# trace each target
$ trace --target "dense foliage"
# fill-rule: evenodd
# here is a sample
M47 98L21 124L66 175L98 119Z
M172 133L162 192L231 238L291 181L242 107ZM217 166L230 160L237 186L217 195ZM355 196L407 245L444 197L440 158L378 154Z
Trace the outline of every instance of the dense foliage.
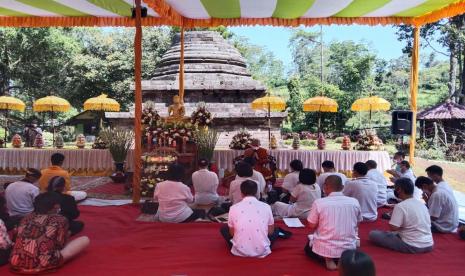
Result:
M293 58L292 71L284 72L287 67L267 49L253 44L223 27L215 28L238 49L247 61L252 76L262 81L273 94L277 94L287 99L289 116L286 128L293 131L315 131L319 114L302 112L302 103L306 98L322 95L335 99L339 104L339 112L322 114L323 131L340 133L367 126L367 115L350 112L350 105L357 98L370 95L378 95L390 101L393 109L407 109L409 104L410 59L408 55L411 44L411 28L403 26L398 29L399 40L406 41L405 55L393 60L383 60L377 57L368 44L351 41L333 41L323 46L324 61L320 64L320 33L296 29L290 39L289 45ZM130 28L0 28L0 94L7 93L23 99L29 105L24 115L14 114L14 118L23 121L32 117L31 104L33 100L51 94L64 97L76 108L74 112L58 117L61 121L79 111L85 99L96 96L104 92L121 103L124 111L133 104L133 95L130 89L134 67L133 44L134 30ZM447 48L451 57L450 62L439 62L433 54L423 59L420 73L419 106L424 107L433 105L450 97L457 101L463 101L465 86L465 39L463 35L463 16L431 25L423 29L422 36L427 39L435 38ZM144 28L143 43L143 79L150 78L162 55L169 47L172 37L178 30L174 28ZM373 117L374 126L385 126L389 124L389 114L375 113Z

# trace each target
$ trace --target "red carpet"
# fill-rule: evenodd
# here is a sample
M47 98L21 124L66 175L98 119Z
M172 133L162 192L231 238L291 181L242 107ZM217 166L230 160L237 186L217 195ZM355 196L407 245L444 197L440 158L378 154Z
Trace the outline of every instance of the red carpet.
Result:
M303 253L307 233L306 229L291 230L295 235L290 240L279 240L273 249L273 253L264 259L247 259L230 255L224 242L218 232L220 225L212 223L174 224L148 223L133 221L139 214L139 209L134 206L110 207L95 207L81 206L82 218L87 225L83 234L90 236L91 245L81 256L59 270L57 274L64 275L211 275L338 275L327 271L313 261L306 258ZM375 223L361 225L362 250L372 256L376 264L378 275L418 275L425 276L432 275L449 276L464 275L463 261L465 254L465 242L460 240L454 235L435 235L436 247L432 253L421 255L410 255L393 252L372 246L367 240L368 230L376 228L385 228L387 222L383 220ZM7 267L1 267L0 275L10 275Z
M114 183L110 182L87 190L88 193L93 194L97 194L116 195L124 195L126 191L125 190L124 183Z

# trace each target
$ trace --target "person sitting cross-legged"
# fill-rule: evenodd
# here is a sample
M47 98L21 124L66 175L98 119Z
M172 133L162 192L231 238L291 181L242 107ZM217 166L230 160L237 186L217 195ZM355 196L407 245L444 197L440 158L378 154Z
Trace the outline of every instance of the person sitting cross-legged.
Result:
M82 231L84 227L84 222L75 220L79 217L80 213L76 203L75 198L65 193L64 194L65 184L65 178L58 176L51 178L49 184L48 189L47 187L48 192L53 192L57 193L60 197L60 214L67 218L69 223L69 230L72 236Z
M333 270L337 269L335 259L337 260L346 249L355 249L357 245L358 224L362 219L360 204L356 199L345 196L342 192L343 187L342 180L339 176L333 175L326 178L323 188L327 197L315 200L313 204L308 219L308 226L313 234L309 236L309 240L304 249L307 256L325 262L328 269Z
M198 163L200 169L192 174L192 181L195 192L195 203L198 205L204 205L217 204L219 200L219 196L217 192L219 181L217 174L213 172L208 170L209 161L205 159L200 159Z
M68 171L64 170L62 167L64 163L65 157L62 153L54 153L51 157L51 164L53 165L48 168L41 171L42 175L39 181L39 185L41 192L46 191L49 183L50 179L55 176L60 176L64 178L66 183L65 184L65 193L66 193L74 197L78 202L83 200L87 198L87 193L83 191L71 191L71 177Z
M270 206L263 202L259 201L256 197L258 186L256 182L251 180L246 180L241 183L240 188L243 199L239 202L230 207L228 218L228 225L223 225L220 232L226 241L233 255L244 257L256 257L261 258L265 257L271 253L271 248L272 244L278 237L278 231L274 226L274 220Z
M431 226L432 232L439 233L450 233L456 230L459 223L458 208L458 204L454 194L445 189L438 188L430 178L421 176L416 179L415 185L423 191L431 219Z
M406 178L400 178L396 180L394 190L396 197L403 200L394 206L389 224L391 231L384 231L374 230L369 233L369 239L376 245L404 253L423 253L432 251L434 242L432 237L430 216L426 206L420 201L413 198L414 189L414 185L410 179Z
M343 174L336 171L335 165L333 161L327 160L323 162L322 162L321 166L323 170L323 174L322 172L318 177L316 181L322 191L323 191L323 186L325 182L326 177L330 176L331 175L336 175L340 177L344 186L347 181L347 177Z
M367 165L368 169L366 176L377 184L377 203L378 207L381 207L387 204L387 188L388 184L387 180L381 172L377 170L377 165L376 161L372 160L368 160L368 161L364 163Z
M229 188L229 196L228 196L232 204L235 204L242 200L241 185L245 180L251 180L257 183L257 192L254 196L258 199L260 199L260 193L258 189L259 185L258 182L252 179L253 174L253 170L252 166L248 163L241 161L236 164L235 169L235 170L237 174L236 179L231 182Z
M314 201L317 199L321 198L321 191L319 186L315 183L316 179L316 172L311 169L302 169L299 174L299 184L295 187L291 193L290 204L288 204L281 202L277 202L272 205L273 214L277 216L284 217L296 217L304 219L308 217L308 213L310 210Z
M266 193L265 189L266 187L266 181L262 173L254 169L255 166L257 162L255 158L251 157L245 157L242 161L249 164L252 167L253 171L252 177L250 177L250 179L255 181L258 185L258 190L261 196L265 195ZM236 179L240 176L236 175Z
M36 197L34 203L34 212L25 217L21 222L18 228L17 237L12 250L10 261L11 269L15 272L25 274L35 274L44 273L58 268L81 252L89 245L89 240L87 236L80 237L68 242L68 223L67 219L58 213L60 208L60 198L57 193L49 192L45 192Z
M361 207L363 220L366 221L375 221L377 218L377 209L378 205L377 203L378 191L377 184L372 180L366 176L368 171L368 167L365 163L361 162L356 162L353 167L353 176L356 177L352 180L348 181L344 187L343 194L350 197L357 199Z
M189 187L182 182L185 176L185 169L182 165L174 163L174 164L169 165L166 180L157 184L154 193L154 201L159 203L158 211L156 215L160 221L165 222L177 223L184 222L191 222L201 218L205 218L206 214L205 210L201 209L192 209L188 206L194 202L193 196Z
M9 214L12 218L21 218L31 213L34 209L33 203L36 196L40 194L39 188L34 184L40 179L41 175L40 171L32 168L27 169L25 177L22 180L14 182L8 185L5 191L6 204ZM16 219L18 224L20 219Z
M297 159L291 161L289 165L291 169L291 172L285 176L283 182L282 187L285 192L292 193L294 189L299 183L299 175L300 173L303 169L303 165L301 161Z

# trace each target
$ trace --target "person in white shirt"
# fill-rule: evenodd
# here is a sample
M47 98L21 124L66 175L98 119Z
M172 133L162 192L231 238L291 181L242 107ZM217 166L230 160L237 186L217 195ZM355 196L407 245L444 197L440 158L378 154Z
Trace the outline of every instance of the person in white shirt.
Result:
M343 191L344 195L357 199L361 207L363 220L366 221L375 221L377 218L377 206L378 208L377 200L378 192L377 183L367 177L368 168L366 164L362 162L356 162L353 167L353 173L354 179L347 182L345 186Z
M290 164L291 172L285 176L283 182L282 187L284 192L286 192L290 194L299 183L299 175L302 169L303 169L303 165L301 161L297 159L290 161Z
M376 161L372 160L368 160L368 161L364 163L367 165L368 169L366 176L377 184L378 191L377 196L377 203L378 207L381 207L387 204L387 188L388 184L387 180L381 172L377 170L377 165Z
M439 187L428 177L421 176L416 179L415 186L416 186L423 191L430 215L432 232L437 233L450 233L455 231L459 225L458 204L454 194L447 190Z
M23 217L32 212L33 212L34 208L33 203L36 196L40 193L37 183L41 176L41 172L36 169L29 168L26 172L25 178L19 181L14 182L8 185L5 191L6 204L9 211L9 216L16 216Z
M321 198L321 192L320 188L316 183L316 172L311 169L301 169L299 176L299 184L295 187L291 193L290 204L288 204L281 202L277 202L272 205L272 210L274 215L282 217L296 217L304 219L308 217L308 213L310 210L312 205L315 200Z
M241 161L236 164L235 169L235 170L237 174L236 179L234 180L230 183L229 192L229 196L228 196L232 204L235 204L242 200L242 194L240 188L242 183L246 180L251 180L257 183L257 187L260 185L256 181L252 179L253 171L253 170L252 166L248 163ZM260 193L257 188L256 198L260 200Z
M323 185L325 182L326 177L330 176L331 175L336 175L340 177L344 186L347 181L347 177L343 174L336 171L335 166L333 161L327 160L323 162L322 161L322 165L323 173L319 175L317 179L317 183L320 187L320 188L323 192Z
M446 190L453 194L453 190L443 178L443 170L440 166L434 165L432 165L425 170L429 178L433 180L436 184L438 188L441 188Z
M309 236L309 240L304 249L307 256L319 260L324 259L326 264L327 269L332 270L338 269L334 260L340 258L342 253L348 249L355 249L357 244L358 223L362 220L360 205L357 200L346 196L341 192L343 188L342 180L339 176L333 175L326 178L323 188L327 197L315 200L307 220L308 220L308 226L313 234Z
M390 178L390 180L394 183L397 179L402 178L406 178L410 179L414 184L416 180L416 176L414 174L409 162L405 160L403 160L399 162L399 171L398 171L396 176ZM415 185L414 190L414 192L413 197L418 200L422 201L422 191L418 188ZM395 197L392 190L388 192L388 199L394 199L398 201L400 201L399 199Z
M217 204L219 200L219 196L217 192L219 181L217 174L208 170L209 161L205 159L200 159L198 163L199 170L192 174L192 181L195 192L195 203L199 205L206 205Z
M192 209L188 206L195 201L189 187L182 182L185 175L185 170L183 166L179 164L171 164L168 168L166 180L157 184L155 188L154 197L154 201L159 203L158 211L156 215L161 222L169 222L173 223L188 222L194 221L200 218L205 218L206 215L205 210L199 209Z
M220 231L227 243L233 255L244 257L252 257L263 258L270 254L272 243L278 238L278 231L274 226L274 220L270 206L265 203L258 200L255 196L257 194L258 186L256 182L251 180L246 180L241 183L240 188L243 198L240 202L232 206L229 211L228 218L228 225L224 225Z
M256 163L256 159L253 157L245 157L243 160L243 162L248 163L252 168L253 172L252 177L249 177L253 180L258 183L258 189L261 196L264 196L266 192L265 190L266 188L266 181L262 173L254 169L253 169ZM237 178L238 178L237 174L236 177Z
M433 247L433 240L431 230L431 223L429 214L426 206L420 201L413 198L414 185L410 179L406 178L399 178L395 183L395 187L394 191L397 197L403 201L395 205L389 224L391 231L386 231L374 230L369 233L369 238L375 245L404 253L423 253L432 251Z

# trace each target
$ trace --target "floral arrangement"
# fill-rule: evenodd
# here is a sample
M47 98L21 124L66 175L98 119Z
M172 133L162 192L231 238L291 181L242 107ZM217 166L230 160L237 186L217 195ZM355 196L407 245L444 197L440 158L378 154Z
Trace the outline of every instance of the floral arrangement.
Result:
M164 179L150 175L149 175L145 177L142 177L141 182L141 195L145 197L153 197L153 195L155 188L156 184L161 182L165 180Z
M11 141L13 147L16 148L21 148L22 146L22 139L20 135L19 134L15 134L12 139L12 143ZM0 145L2 145L3 141L3 140L0 139Z
M36 148L40 149L44 147L44 140L42 134L38 133L35 138L33 147Z
M252 142L252 135L245 130L240 130L237 134L233 136L232 140L229 146L230 149L234 149L239 150L249 148Z
M58 133L55 136L54 147L55 145L55 147L60 149L64 147L64 140L62 135Z
M97 137L94 142L92 146L92 149L107 149L107 144L103 141L101 137Z
M122 128L108 128L101 129L99 136L103 142L107 145L114 162L117 163L121 163L125 162L128 152L133 143L134 135L132 131Z
M356 150L371 151L383 150L384 149L384 145L382 141L377 135L375 130L365 130L361 135L361 137L359 138L355 147Z
M207 110L205 103L199 103L196 110L192 113L191 118L191 123L202 127L203 126L208 126L211 124L213 117L211 113Z
M179 141L177 140L188 141L194 141L194 134L197 130L197 126L192 124L188 122L184 122L168 123L162 122L158 127L154 128L145 128L145 135L154 145L169 146L173 146L173 141Z
M80 149L81 149L85 148L86 140L84 135L83 134L79 134L76 139L76 146Z
M154 105L149 102L147 103L146 103L143 110L142 111L142 119L141 117L142 124L148 127L154 128L158 126L161 122L161 118L157 111L154 109Z

